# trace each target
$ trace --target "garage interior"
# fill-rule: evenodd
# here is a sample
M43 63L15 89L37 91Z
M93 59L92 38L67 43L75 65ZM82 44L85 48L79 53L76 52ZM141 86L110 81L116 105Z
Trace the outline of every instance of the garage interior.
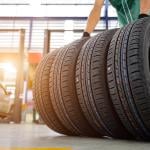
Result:
M87 18L94 2L93 0L25 0L0 0L0 79L0 92L4 93L6 101L1 101L2 97L0 95L0 150L20 150L24 149L28 150L33 149L54 149L58 148L66 150L109 150L113 149L128 150L142 150L140 149L148 150L150 145L149 142L130 140L122 140L106 137L100 138L69 136L57 133L49 128L44 122L36 109L33 97L33 85L36 69L41 60L46 54L66 45L71 42L81 38L86 24ZM107 29L119 28L116 11L110 4L108 0L105 0L101 15L101 21L99 22L91 36L93 36Z

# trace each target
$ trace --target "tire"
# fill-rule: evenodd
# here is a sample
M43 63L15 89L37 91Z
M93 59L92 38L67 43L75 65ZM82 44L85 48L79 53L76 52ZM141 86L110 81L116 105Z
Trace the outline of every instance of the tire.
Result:
M150 95L150 88L149 59L149 54L150 42L148 41L150 37L150 18L145 18L139 20L132 24L128 25L116 33L111 42L110 46L107 60L108 80L109 88L113 103L120 118L122 122L126 128L135 138L146 139L150 139L150 131L149 133L150 125L150 103L149 99Z
M110 42L113 36L116 31L116 28L115 30L105 31L104 32L97 35L92 38L86 43L82 49L78 58L76 69L76 85L78 96L79 102L86 117L89 122L94 129L102 135L105 136L109 136L119 138L126 138L130 137L130 135L124 127L118 117L114 109L108 92L107 79L107 54L109 47Z
M62 125L54 111L52 106L49 91L49 77L50 69L56 56L59 51L60 50L56 50L46 55L42 60L38 66L36 71L34 83L33 93L36 107L40 115L43 120L48 126L48 127L57 132L63 134L70 135L74 135L76 134L68 130Z
M80 107L77 96L76 92L75 81L75 70L77 58L81 48L82 48L83 44L87 41L87 38L83 38L76 41L66 46L62 49L57 56L51 69L50 78L50 92L54 109L57 115L61 121L64 126L69 130L74 132L78 135L83 136L99 136L96 131L94 131L85 118Z

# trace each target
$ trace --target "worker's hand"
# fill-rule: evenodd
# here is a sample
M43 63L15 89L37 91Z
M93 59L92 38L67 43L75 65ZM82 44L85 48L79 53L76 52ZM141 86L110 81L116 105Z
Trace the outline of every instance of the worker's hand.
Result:
M140 14L138 18L139 19L146 17L150 17L149 16L148 14Z
M90 34L87 32L83 32L82 38L83 37L90 37Z

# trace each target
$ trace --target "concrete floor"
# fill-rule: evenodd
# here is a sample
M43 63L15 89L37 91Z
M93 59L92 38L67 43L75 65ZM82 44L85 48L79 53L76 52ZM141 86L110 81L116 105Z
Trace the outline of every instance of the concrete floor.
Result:
M134 141L118 140L109 139L89 138L74 137L64 136L56 133L51 130L44 125L23 124L19 125L11 124L0 124L0 150L5 148L14 147L65 147L70 147L74 150L150 150L150 142L138 142Z

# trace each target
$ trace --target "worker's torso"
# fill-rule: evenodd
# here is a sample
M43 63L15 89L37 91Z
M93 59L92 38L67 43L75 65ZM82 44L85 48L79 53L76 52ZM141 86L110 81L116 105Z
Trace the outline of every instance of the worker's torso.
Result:
M140 13L140 0L109 0L112 5L116 8L118 16L118 18L121 24L124 25L129 24L127 23L131 22L135 21L138 17L138 16Z

